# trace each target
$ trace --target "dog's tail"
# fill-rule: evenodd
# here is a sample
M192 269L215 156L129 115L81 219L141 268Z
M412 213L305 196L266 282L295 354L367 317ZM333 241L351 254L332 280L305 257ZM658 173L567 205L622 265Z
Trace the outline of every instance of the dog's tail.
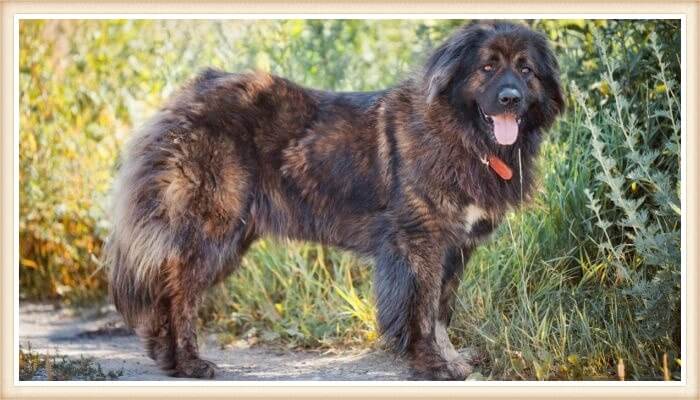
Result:
M164 133L177 128L172 118L162 113L155 116L141 131L137 132L127 145L113 188L111 199L112 230L103 250L103 261L108 270L110 298L131 328L145 328L154 318L155 306L165 283L161 276L164 264L175 252L173 229L161 218L157 218L158 207L154 191L158 189L157 163L149 149L155 148L154 144Z

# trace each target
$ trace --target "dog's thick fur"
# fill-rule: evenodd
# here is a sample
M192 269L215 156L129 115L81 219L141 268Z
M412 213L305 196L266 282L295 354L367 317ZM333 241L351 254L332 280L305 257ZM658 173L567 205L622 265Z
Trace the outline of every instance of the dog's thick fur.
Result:
M129 144L114 189L113 231L106 245L106 261L111 270L111 295L118 310L144 340L149 354L162 368L177 376L213 377L215 365L198 357L196 334L196 309L202 292L232 272L251 243L263 235L309 240L350 250L375 259L375 289L381 335L400 353L407 354L418 377L433 379L465 379L471 367L458 355L447 336L457 286L472 249L498 225L505 213L527 199L532 189L534 159L543 133L563 108L556 60L543 37L525 27L503 22L474 23L460 29L430 57L421 74L385 91L366 93L333 93L305 88L282 78L261 73L237 74L205 70L175 96ZM512 146L499 145L478 109L493 109L493 88L506 77L524 93L518 137ZM513 169L513 179L503 180L481 161L486 155L496 155Z

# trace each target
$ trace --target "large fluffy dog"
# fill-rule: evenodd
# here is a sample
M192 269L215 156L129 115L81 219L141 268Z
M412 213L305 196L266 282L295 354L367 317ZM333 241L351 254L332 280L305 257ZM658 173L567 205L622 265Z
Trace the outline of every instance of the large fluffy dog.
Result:
M375 259L375 286L380 333L397 351L408 356L419 377L435 379L464 379L471 370L449 342L446 329L450 322L456 289L470 253L501 221L505 212L527 199L531 191L534 159L543 133L563 108L557 63L544 37L523 26L502 22L465 25L431 55L420 75L387 90L367 93L333 93L305 88L282 78L261 73L243 74L206 70L181 90L130 143L114 189L114 229L105 249L111 272L111 291L116 307L144 340L149 354L162 368L177 376L212 377L216 366L198 357L195 310L203 291L232 272L251 243L263 235L311 240L354 251Z

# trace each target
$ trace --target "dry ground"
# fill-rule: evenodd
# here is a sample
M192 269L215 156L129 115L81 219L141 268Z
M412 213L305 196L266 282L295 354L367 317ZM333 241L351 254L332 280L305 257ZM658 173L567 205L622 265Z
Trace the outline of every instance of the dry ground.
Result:
M29 344L34 352L66 355L70 359L78 359L82 356L94 358L104 372L122 370L123 374L118 380L177 380L162 373L145 354L137 337L124 327L118 314L112 309L107 309L102 315L78 316L66 309L56 309L52 305L23 303L20 307L20 344L25 350ZM301 351L263 346L249 346L240 340L236 345L222 348L213 335L208 335L201 345L203 357L216 363L219 368L216 380L328 380L333 381L356 380L404 380L410 377L406 362L380 350L344 350L335 352ZM46 379L46 374L38 373L33 379Z

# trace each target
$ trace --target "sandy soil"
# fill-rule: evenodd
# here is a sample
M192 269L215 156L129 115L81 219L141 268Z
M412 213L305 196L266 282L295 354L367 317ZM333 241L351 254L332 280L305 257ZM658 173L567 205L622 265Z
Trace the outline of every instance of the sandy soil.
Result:
M112 308L99 316L74 316L70 311L43 304L20 304L20 344L24 349L31 343L31 348L43 354L48 351L65 355L70 358L93 357L104 371L124 369L120 380L177 380L163 374L145 354L137 337L124 327L119 316ZM251 347L242 342L236 345L221 348L213 335L208 335L202 345L201 352L204 358L216 363L219 368L216 380L330 380L334 381L353 380L406 380L411 376L405 362L386 352L375 350L347 350L331 353L308 351L293 351L262 346ZM34 379L42 379L41 374Z

